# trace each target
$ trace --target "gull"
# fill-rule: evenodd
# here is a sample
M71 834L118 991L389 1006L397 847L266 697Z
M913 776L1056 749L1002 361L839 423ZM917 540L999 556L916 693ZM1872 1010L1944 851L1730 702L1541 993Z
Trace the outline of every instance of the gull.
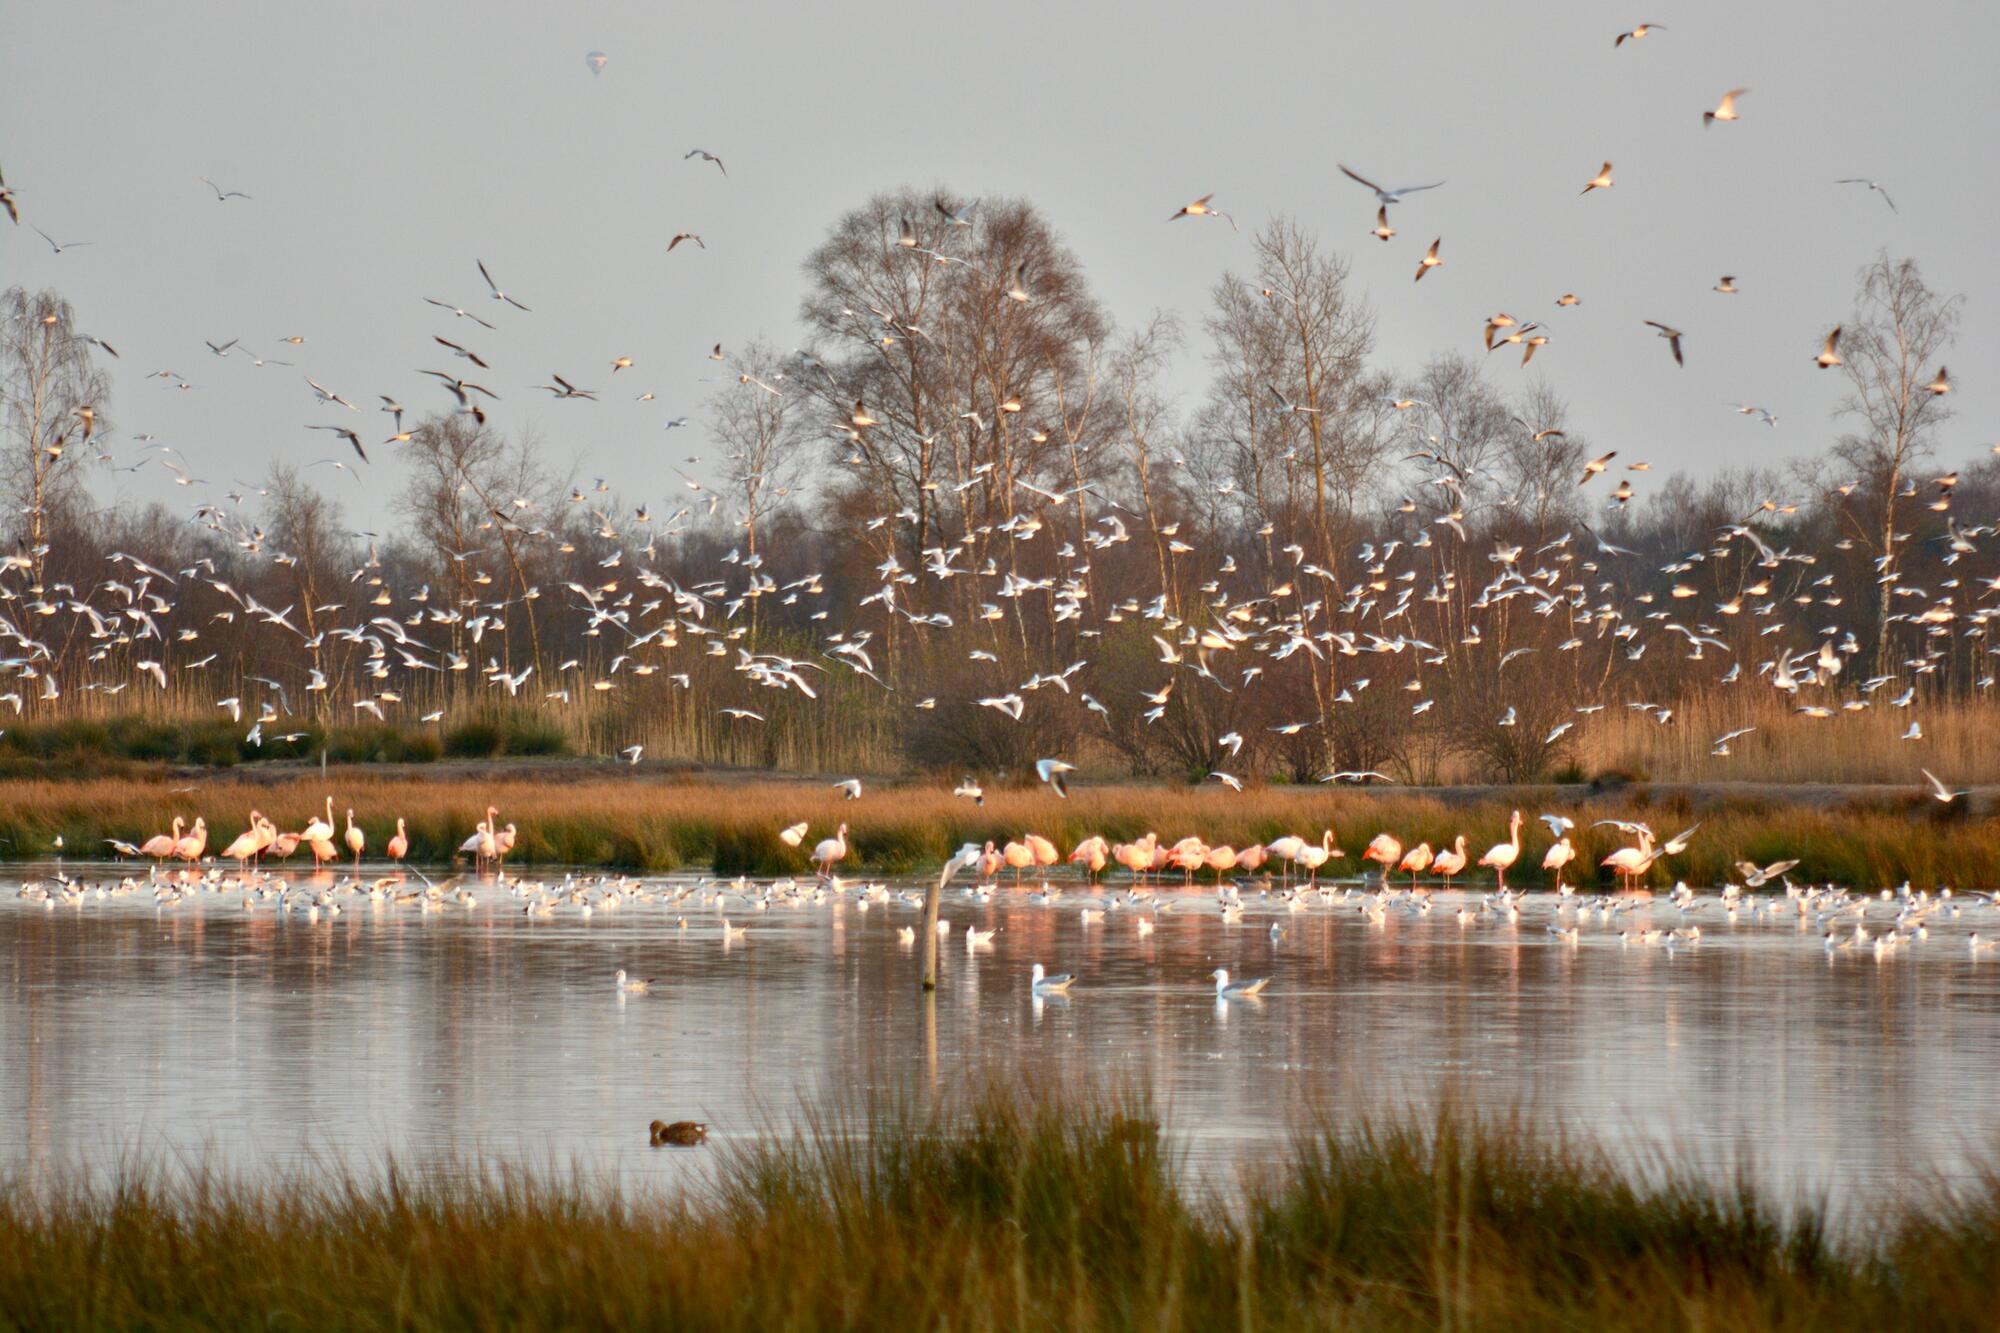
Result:
M1881 194L1884 200L1895 213L1900 211L1884 188L1872 179L1864 178L1840 178L1834 183L1845 183L1862 184L1870 190Z
M216 194L219 202L225 202L231 198L242 198L247 200L254 197L246 193L238 191L223 191L219 185L209 178L203 176L197 178L208 185Z
M1935 378L1923 387L1934 396L1941 396L1950 392L1952 388L1948 376L1948 371L1941 365Z
M1598 174L1589 181L1580 193L1579 197L1595 190L1612 188L1614 182L1612 177L1613 169L1613 164L1608 160L1603 163Z
M1063 775L1074 770L1073 765L1061 760L1049 758L1037 759L1035 767L1038 778L1051 787L1059 798L1067 798L1067 783Z
M1678 330L1657 321L1645 320L1641 322L1657 330L1657 336L1668 340L1673 357L1677 365L1684 367L1684 360L1680 340L1684 335Z
M628 978L628 974L623 968L616 973L615 981L618 989L621 993L635 994L643 994L649 989L653 979L644 979Z
M787 846L798 847L809 830L809 823L803 821L789 826L781 831L778 836Z
M1757 416L1767 426L1775 427L1777 419L1775 415L1764 408L1752 405L1736 404L1734 409L1740 414Z
M602 71L608 62L608 55L602 51L594 50L587 53L585 58L587 66L591 69L594 75L601 75Z
M1919 722L1913 720L1906 731L1899 739L1906 741L1923 740L1923 733Z
M1210 202L1214 197L1213 193L1203 196L1191 203L1184 206L1167 220L1172 221L1184 217L1192 217L1215 216L1230 221L1233 230L1237 230L1237 225L1231 215L1213 208Z
M1552 744L1574 727L1574 721L1566 721L1559 724L1548 733L1543 742L1544 746Z
M554 384L537 386L551 392L557 399L584 399L595 400L596 391L579 389L559 375L552 373Z
M1929 794L1942 804L1949 804L1958 797L1969 794L1963 790L1950 790L1929 770L1919 768L1929 785Z
M1240 793L1243 789L1243 784L1241 779L1229 773L1218 771L1208 773L1209 778L1214 779L1236 792Z
M689 232L679 232L673 236L667 248L669 253L684 241L692 241L699 247L705 249L705 243L699 235Z
M1626 40L1641 41L1652 32L1656 30L1662 31L1666 30L1665 25L1649 22L1643 22L1636 25L1632 30L1618 34L1614 39L1614 49L1619 48Z
M344 427L324 425L310 425L306 428L332 431L347 440L364 463L368 461L364 448L355 431Z
M1014 277L1006 292L1008 298L1018 303L1027 303L1032 299L1025 282L1028 264L1024 263L1017 267Z
M1735 108L1735 100L1748 92L1748 88L1736 88L1724 93L1715 111L1703 111L1704 128L1717 121L1729 122L1738 120L1739 116Z
M1433 241L1422 259L1416 272L1413 281L1419 281L1431 269L1442 265L1446 262L1437 256L1441 242L1441 236Z
M966 949L969 954L981 948L989 947L998 928L994 927L982 930L974 927L968 927L965 935ZM948 923L940 922L941 928Z
M842 792L846 800L853 801L861 798L863 788L861 780L853 778L849 778L831 784L833 788Z
M1232 983L1227 969L1217 969L1211 975L1218 999L1248 999L1258 997L1270 980L1265 978Z
M723 714L735 718L753 720L761 723L765 720L763 716L750 710L731 707L726 707L720 710Z
M1618 451L1613 450L1586 463L1584 474L1578 484L1582 485L1586 484L1595 476L1605 471L1609 461L1616 457Z
M1267 389L1279 404L1282 412L1316 415L1319 409L1305 407L1295 404L1274 386L1267 384Z
M1374 183L1343 164L1339 164L1340 171L1352 180L1363 185L1373 191L1381 205L1401 203L1404 195L1438 187L1446 182L1441 181L1418 185L1405 186L1387 189Z
M1746 886L1752 888L1762 887L1766 883L1781 876L1798 865L1799 861L1795 859L1778 861L1760 868L1753 863L1740 861L1735 864L1735 870L1744 880Z
M430 298L423 298L425 302L449 311L459 318L467 318L490 330L495 329L496 326L468 311L445 302Z
M983 806L984 799L983 787L979 786L969 775L950 793L955 797L970 798L977 806Z
M490 365L475 353L464 347L439 336L433 335L433 341L452 351L457 357L471 361L475 365L482 369L491 369Z
M698 157L705 161L714 163L726 178L727 174L726 167L720 157L706 150L695 148L684 154L684 161Z
M53 252L59 255L66 249L95 244L89 241L60 243L36 226L34 229L51 245Z
M933 206L950 226L972 227L974 215L981 200L975 199L955 210L951 208L941 199L936 199Z
M1822 350L1815 359L1815 363L1819 368L1824 369L1842 365L1843 363L1836 351L1837 344L1842 331L1841 326L1836 326L1827 336Z
M636 744L618 751L621 755L625 757L630 765L636 766L642 756L644 748L643 744Z
M1374 770L1343 770L1324 774L1318 780L1323 783L1330 782L1344 782L1360 784L1373 780L1394 784L1396 780L1384 773Z
M1738 289L1735 285L1735 275L1723 275L1716 286L1712 290L1720 294L1738 294Z
M623 369L631 368L634 363L630 357L625 357L621 356L612 360L611 367L614 374Z
M476 260L479 271L489 287L492 299L504 302L524 311L530 311L527 307L498 287L491 277L482 260Z
M1068 991L1075 979L1070 973L1048 974L1041 963L1037 962L1031 968L1031 990L1035 995L1060 994Z
M230 349L237 345L238 339L232 339L219 346L211 341L204 340L207 347L216 356L226 358Z
M4 179L4 174L0 174L0 207L4 208L14 225L19 226L19 212L17 202L11 190L6 187Z
M306 381L318 396L319 400L323 403L337 403L347 407L351 410L359 410L356 406L336 393L325 388L307 376Z
M1387 215L1387 204L1378 205L1376 227L1369 233L1385 243L1398 233L1389 223Z

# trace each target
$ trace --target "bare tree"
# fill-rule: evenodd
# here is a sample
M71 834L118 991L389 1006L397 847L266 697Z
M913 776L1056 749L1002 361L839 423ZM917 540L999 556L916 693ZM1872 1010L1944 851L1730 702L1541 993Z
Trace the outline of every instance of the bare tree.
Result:
M17 286L0 298L0 408L4 409L5 449L0 458L0 485L4 485L11 509L24 520L17 536L29 555L34 585L41 586L53 517L78 493L81 469L95 434L108 430L108 379L93 365L88 343L74 332L71 306L53 291L31 293Z
M783 390L784 370L778 352L766 343L754 342L737 353L738 378L711 396L708 405L712 435L725 452L720 465L722 494L735 509L731 521L744 531L750 582L744 593L749 602L749 638L755 647L763 588L761 541L771 512L786 502L805 462L799 418L800 395Z
M1915 498L1905 487L1913 466L1933 451L1937 428L1951 416L1942 389L1931 387L1942 372L1941 358L1954 342L1963 298L1942 296L1925 283L1914 260L1892 260L1884 253L1862 271L1856 310L1847 323L1839 348L1849 391L1836 412L1853 425L1834 445L1834 454L1858 474L1856 491L1846 498L1863 497L1861 505L1848 504L1845 515L1854 534L1871 547L1877 563L1878 591L1873 672L1883 674L1888 660L1897 570L1898 502Z

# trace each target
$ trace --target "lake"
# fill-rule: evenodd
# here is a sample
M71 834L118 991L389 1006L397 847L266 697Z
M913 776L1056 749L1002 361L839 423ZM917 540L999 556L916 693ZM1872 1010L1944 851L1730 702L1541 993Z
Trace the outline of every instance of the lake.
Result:
M1687 914L1659 900L1605 920L1589 911L1574 944L1548 933L1557 899L1534 893L1516 921L1458 918L1480 895L1439 892L1426 915L1394 905L1372 922L1345 889L1300 909L1246 884L1240 921L1225 920L1213 888L1161 886L1159 914L1071 881L1053 902L1004 885L987 900L948 889L935 1011L919 999L917 949L898 937L920 914L894 892L864 909L855 892L755 903L680 880L649 880L615 908L603 905L607 880L547 916L525 913L519 886L462 878L478 901L431 910L353 892L337 874L287 876L293 892L339 904L340 913L282 910L231 885L162 904L152 884L55 903L22 898L23 880L53 888L53 867L29 867L0 888L0 1168L31 1182L80 1164L99 1171L137 1150L249 1172L336 1161L361 1169L446 1152L536 1164L581 1162L635 1182L684 1178L704 1154L647 1147L651 1119L705 1118L716 1141L754 1137L819 1095L968 1084L996 1070L1056 1083L1150 1086L1194 1169L1214 1179L1279 1157L1301 1115L1423 1114L1442 1094L1544 1131L1588 1134L1642 1165L1670 1158L1720 1172L1743 1166L1784 1195L1826 1190L1839 1206L1909 1194L1992 1149L2000 1099L2000 958L1968 949L1971 930L2000 938L2000 910L1967 894L1930 913L1926 938L1879 956L1871 943L1827 953L1816 918L1744 908L1732 923L1712 892ZM1272 978L1262 1000L1218 1002L1209 973ZM1033 998L1032 963L1078 975L1068 1002ZM1889 931L1899 903L1867 900L1860 923L1871 935ZM111 889L131 868L69 865L72 878ZM1699 941L1641 943L1640 932L1698 927ZM647 994L621 994L618 969L654 981ZM998 928L991 944L968 954L965 930ZM723 916L748 933L725 939Z

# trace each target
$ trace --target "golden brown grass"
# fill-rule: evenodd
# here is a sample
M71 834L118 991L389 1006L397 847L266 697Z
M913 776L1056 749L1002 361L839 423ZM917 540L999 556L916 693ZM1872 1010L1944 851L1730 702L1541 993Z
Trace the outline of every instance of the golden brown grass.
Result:
M1987 1168L1904 1209L1873 1213L1856 1240L1836 1240L1823 1206L1781 1207L1745 1184L1713 1184L1673 1169L1645 1180L1591 1145L1443 1115L1339 1130L1324 1122L1302 1125L1287 1159L1222 1204L1191 1184L1144 1100L994 1090L935 1111L901 1105L807 1111L797 1131L719 1154L709 1186L673 1196L628 1193L585 1175L451 1167L391 1172L379 1183L313 1174L252 1185L131 1168L110 1184L0 1189L0 1326L40 1329L125 1327L895 1329L1704 1329L1987 1328L2000 1269L2000 1174Z
M1152 830L1168 841L1187 835L1236 846L1331 828L1349 856L1332 864L1334 873L1357 874L1359 851L1378 831L1442 847L1463 833L1474 855L1505 838L1508 812L1519 807L1530 817L1516 883L1540 884L1539 858L1550 839L1532 817L1544 809L1569 814L1581 825L1607 818L1647 820L1662 837L1701 821L1690 850L1654 871L1656 882L1720 883L1736 860L1800 859L1799 876L1873 887L1909 879L1920 885L1991 886L2000 876L2000 821L1971 815L1964 800L1944 808L1911 790L1852 804L1794 802L1781 790L1519 788L1463 792L1260 787L1238 794L1219 787L1082 786L1065 802L1041 787L994 791L981 808L930 782L870 783L862 800L849 803L825 783L774 780L698 781L557 763L520 769L495 764L492 778L418 769L392 775L366 767L279 778L238 773L198 780L189 793L173 778L0 782L0 835L15 855L46 854L60 835L71 856L102 853L106 837L134 841L165 829L174 815L206 818L214 851L243 827L252 808L295 830L334 799L337 826L350 806L377 856L401 815L407 822L415 861L444 861L492 803L519 831L515 862L776 874L807 870L806 852L779 843L777 830L800 819L813 827L807 846L846 821L853 852L841 869L904 872L936 867L962 843L1002 842L1034 830L1065 850L1092 833L1123 841ZM1594 864L1624 839L1616 829L1582 827L1572 837L1587 884Z

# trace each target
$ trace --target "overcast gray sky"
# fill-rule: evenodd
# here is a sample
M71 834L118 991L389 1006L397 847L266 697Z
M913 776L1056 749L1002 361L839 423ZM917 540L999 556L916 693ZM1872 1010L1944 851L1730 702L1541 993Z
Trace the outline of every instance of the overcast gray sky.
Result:
M493 361L504 426L534 423L557 456L640 501L677 492L668 465L705 446L701 430L661 432L670 415L699 416L709 346L761 335L793 347L801 261L840 211L897 184L1030 196L1046 210L1121 323L1170 308L1197 326L1217 275L1247 268L1249 231L1277 211L1294 215L1347 254L1378 317L1378 361L1407 369L1448 346L1475 351L1483 318L1497 309L1547 321L1555 338L1536 359L1594 441L1673 470L1775 460L1824 447L1840 385L1809 364L1820 337L1850 309L1856 271L1880 249L1917 258L1933 286L1967 295L1947 458L1963 462L2000 438L1992 376L2000 357L1992 237L2000 190L1985 140L2000 123L2000 5L1972 0L1904 4L1553 0L1506 6L1451 3L857 4L138 4L65 1L0 5L0 164L29 224L88 246L56 255L31 229L0 226L0 280L58 289L78 306L81 327L118 346L113 410L120 436L146 431L183 449L214 490L262 475L270 459L344 456L304 424L353 418L315 405L301 372L372 409L380 392L425 409L449 402L417 368L455 369L430 334L469 343ZM1394 183L1448 181L1394 210L1395 242L1371 240L1373 199L1336 172L1337 160ZM400 472L386 448L362 485L322 468L358 523L377 523ZM97 481L105 495L193 504L162 468ZM599 404L556 401L529 388L553 371L606 394ZM1208 191L1245 226L1163 219ZM202 343L229 339L300 369L215 359ZM1643 318L1685 329L1688 367L1678 372ZM1742 121L1703 130L1700 113L1740 84ZM494 312L474 258L534 312ZM502 326L492 334L422 304L425 295L465 305ZM1449 265L1413 286L1416 258L1437 234ZM1191 404L1206 381L1195 336L1181 387ZM1669 29L1614 51L1612 36L1644 18ZM1617 164L1615 189L1576 197L1604 158ZM1728 411L1739 400L1779 413L1776 431ZM1902 211L1834 178L1874 176ZM256 196L219 205L198 175ZM722 154L730 176L681 155L696 146ZM701 232L709 248L664 250L678 230ZM1521 374L1503 353L1488 374L1510 388ZM1737 275L1740 296L1710 292L1721 273ZM193 390L142 377L179 370ZM371 411L365 440L390 433Z

